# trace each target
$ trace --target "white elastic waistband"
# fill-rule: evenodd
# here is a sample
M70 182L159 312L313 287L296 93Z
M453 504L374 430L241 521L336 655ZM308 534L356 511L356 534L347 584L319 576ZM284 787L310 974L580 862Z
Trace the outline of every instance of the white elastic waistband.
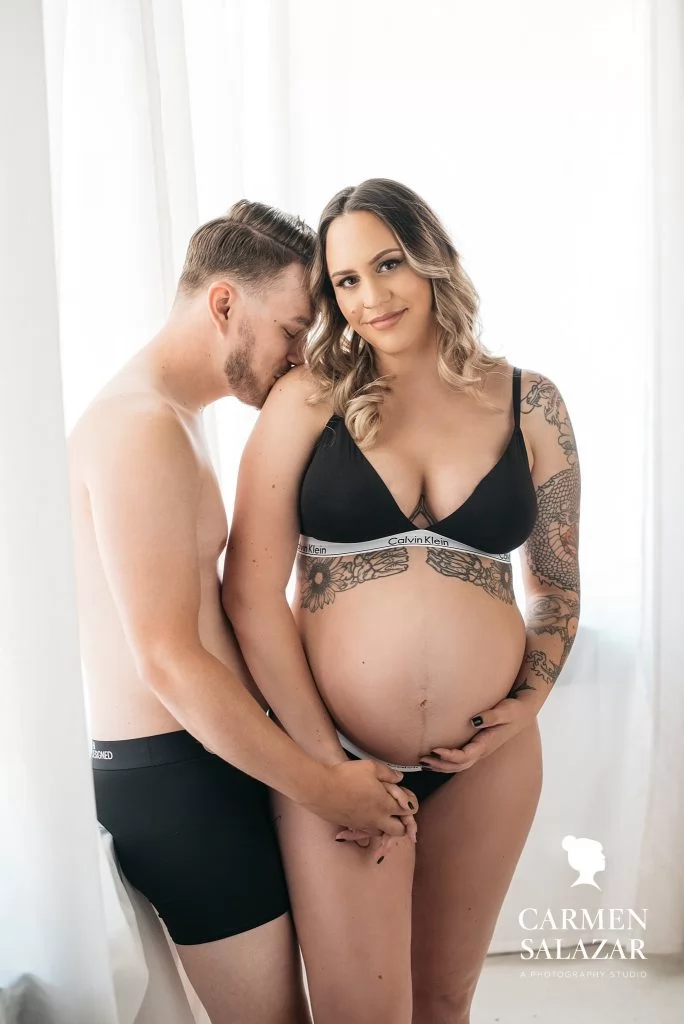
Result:
M341 744L344 749L360 758L374 760L398 771L403 772L421 772L423 769L421 765L409 765L390 763L363 750L352 742L338 730L336 731Z
M333 557L350 555L396 547L431 547L455 550L510 564L511 558L510 553L492 553L483 551L446 537L432 531L416 530L367 541L348 543L335 543L302 536L298 545L298 554L310 557Z

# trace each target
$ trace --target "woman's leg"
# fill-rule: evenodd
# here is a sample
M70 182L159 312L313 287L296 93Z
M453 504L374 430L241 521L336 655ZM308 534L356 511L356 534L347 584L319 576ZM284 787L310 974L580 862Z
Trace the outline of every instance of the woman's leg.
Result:
M406 838L390 840L383 862L378 865L377 840L368 849L335 841L336 828L279 794L274 794L273 804L296 928L306 969L313 1014L316 1024L410 1024L412 1015L411 966L410 959L411 891L414 862L414 845Z
M414 1001L413 1024L469 1024L471 1002L504 898L534 818L542 784L541 745L536 721L485 759L457 775L421 804L418 816L418 839L413 898L413 924L412 947Z

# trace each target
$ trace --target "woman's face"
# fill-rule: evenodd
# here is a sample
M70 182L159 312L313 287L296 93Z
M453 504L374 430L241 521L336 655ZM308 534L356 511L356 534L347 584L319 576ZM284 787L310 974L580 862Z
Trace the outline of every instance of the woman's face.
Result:
M432 286L430 281L415 272L409 265L394 233L380 218L370 212L353 212L339 216L330 224L326 242L326 259L327 267L340 310L350 326L376 350L385 355L396 355L430 341L434 327Z

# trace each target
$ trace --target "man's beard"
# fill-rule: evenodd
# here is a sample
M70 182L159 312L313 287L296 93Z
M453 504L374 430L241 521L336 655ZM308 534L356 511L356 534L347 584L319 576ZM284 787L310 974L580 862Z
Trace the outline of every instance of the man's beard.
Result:
M266 399L269 389L261 383L252 366L252 360L256 344L256 337L248 320L242 319L238 326L239 345L228 357L224 366L224 372L230 386L232 394L244 403L260 409Z

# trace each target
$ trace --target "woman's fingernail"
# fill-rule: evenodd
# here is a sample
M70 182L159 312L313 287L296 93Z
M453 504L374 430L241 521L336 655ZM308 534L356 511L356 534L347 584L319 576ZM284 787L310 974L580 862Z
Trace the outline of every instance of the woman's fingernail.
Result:
M381 864L382 863L384 859L384 855L377 859L377 864Z
M479 715L472 717L471 721L474 726L478 726L482 725L483 721L483 717Z

